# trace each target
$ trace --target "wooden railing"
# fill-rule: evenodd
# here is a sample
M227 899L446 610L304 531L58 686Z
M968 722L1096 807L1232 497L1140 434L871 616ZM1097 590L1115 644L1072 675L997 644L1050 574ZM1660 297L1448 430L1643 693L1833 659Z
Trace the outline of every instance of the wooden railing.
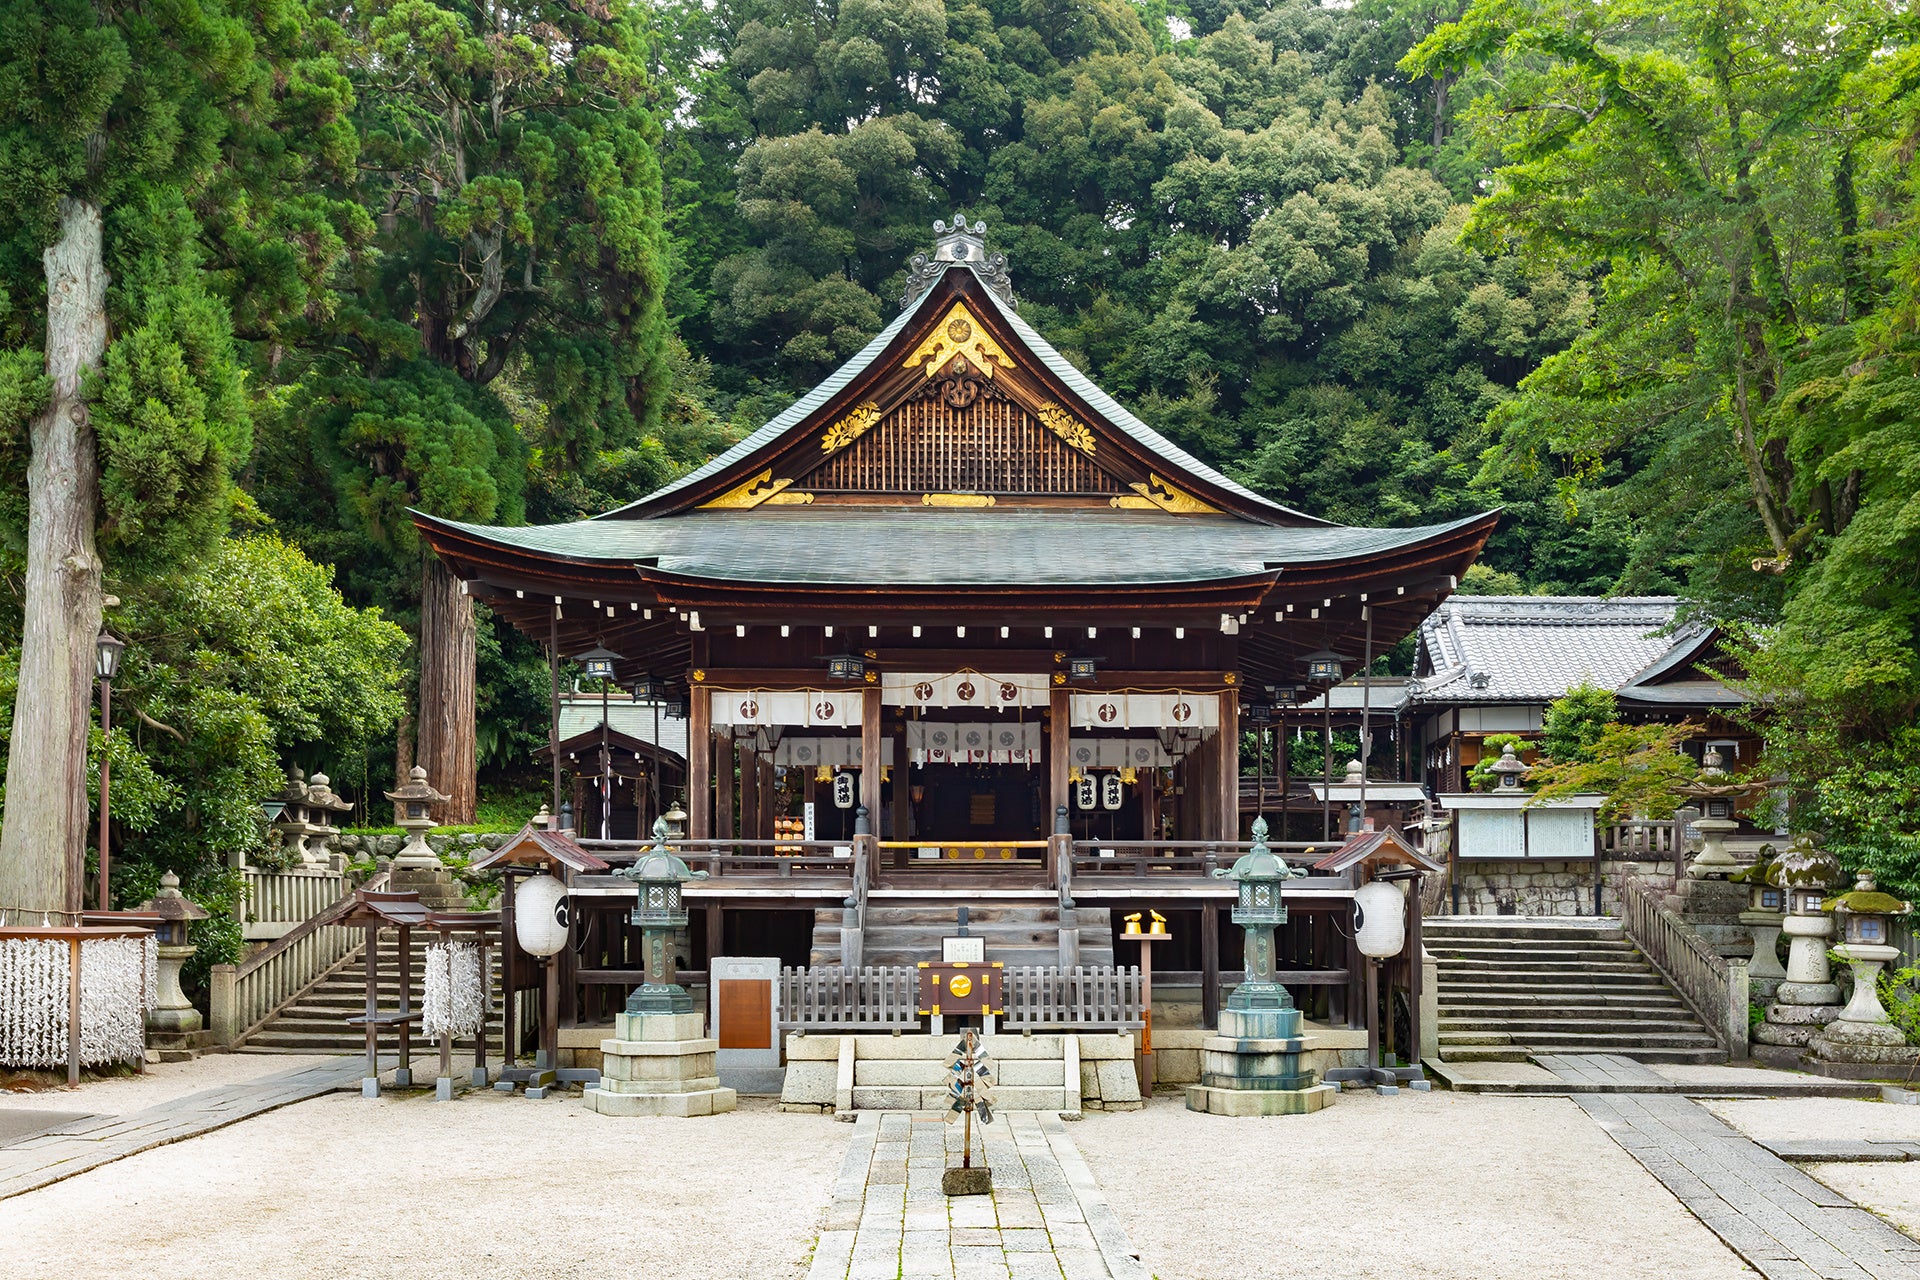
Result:
M297 867L282 871L272 871L243 866L244 888L238 911L246 941L268 941L278 939L333 905L350 892L352 885L345 873L325 867Z
M1004 975L1005 1028L1023 1030L1130 1030L1143 1026L1142 976L1139 967L1086 967L1022 966L1008 968Z
M870 966L858 968L824 967L782 967L779 987L780 1024L783 1029L873 1031L918 1029L922 1022L917 1010L918 970L911 966ZM1126 1030L1142 1026L1142 979L1139 967L1088 967L1020 966L1004 970L1004 1029Z
M210 1028L217 1043L229 1047L252 1033L316 980L348 958L363 939L362 932L331 923L331 908L326 908L289 930L261 951L238 964L213 965L210 974ZM389 876L384 871L362 886L371 889L384 889Z
M1734 1061L1749 1057L1749 985L1747 960L1720 956L1675 913L1662 904L1663 884L1629 875L1623 887L1623 921L1626 934L1684 998Z
M1073 868L1075 877L1113 875L1143 878L1151 875L1208 876L1215 868L1228 868L1253 845L1249 842L1157 840L1142 841L1078 839L1073 844ZM1309 851L1328 852L1335 846L1326 842L1292 842L1268 841L1266 847L1299 866Z
M855 838L838 841L810 841L791 839L674 839L667 846L694 870L703 870L714 876L753 876L792 877L795 873L852 876ZM610 863L624 865L633 862L652 842L582 839L578 843Z
M918 1029L920 1022L916 1004L918 971L910 966L870 966L850 968L826 967L782 967L779 985L780 1026L784 1030L867 1030Z

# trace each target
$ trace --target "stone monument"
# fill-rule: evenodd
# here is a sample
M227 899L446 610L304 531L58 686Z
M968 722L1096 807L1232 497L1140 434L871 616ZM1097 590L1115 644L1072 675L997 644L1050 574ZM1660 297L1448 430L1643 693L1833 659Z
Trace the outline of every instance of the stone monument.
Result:
M1222 1115L1281 1115L1314 1112L1333 1102L1337 1090L1319 1082L1301 1059L1307 1047L1300 1033L1301 1016L1286 988L1275 980L1274 929L1288 920L1281 890L1286 880L1307 875L1304 869L1294 869L1265 845L1268 829L1264 818L1256 818L1252 829L1253 847L1229 869L1216 869L1214 874L1238 882L1232 920L1243 927L1247 977L1234 991L1219 1016L1219 1034L1202 1040L1202 1080L1186 1088L1188 1109Z
M161 917L155 931L157 945L156 1006L145 1014L146 1042L162 1061L188 1061L213 1045L212 1033L204 1029L203 1017L184 994L181 985L181 969L197 948L187 939L190 921L208 918L210 913L181 894L179 877L169 870L161 878L159 892L138 909Z
M687 881L706 878L706 873L692 871L667 845L669 825L663 816L654 822L654 843L632 867L615 873L637 882L639 900L629 920L643 930L644 983L630 994L624 1012L616 1016L614 1037L602 1041L601 1083L584 1091L587 1107L604 1115L698 1116L732 1111L737 1103L736 1091L720 1084L716 1066L717 1040L706 1037L702 1015L694 1009L691 997L676 981L673 934L689 921L681 889Z
M1758 862L1730 876L1730 882L1743 884L1749 892L1749 907L1739 914L1740 923L1751 932L1753 944L1749 965L1750 993L1762 1001L1770 1001L1786 976L1777 956L1777 942L1781 935L1786 895L1775 879L1778 855L1773 845L1763 846Z

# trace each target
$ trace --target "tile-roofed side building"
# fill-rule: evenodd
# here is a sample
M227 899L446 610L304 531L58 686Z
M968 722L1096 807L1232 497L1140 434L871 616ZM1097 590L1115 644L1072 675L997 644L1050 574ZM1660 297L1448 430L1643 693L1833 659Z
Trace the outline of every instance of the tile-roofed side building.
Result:
M1705 631L1695 623L1670 632L1681 602L1675 597L1498 597L1457 595L1442 603L1420 626L1417 701L1501 703L1555 699L1582 682L1614 690Z

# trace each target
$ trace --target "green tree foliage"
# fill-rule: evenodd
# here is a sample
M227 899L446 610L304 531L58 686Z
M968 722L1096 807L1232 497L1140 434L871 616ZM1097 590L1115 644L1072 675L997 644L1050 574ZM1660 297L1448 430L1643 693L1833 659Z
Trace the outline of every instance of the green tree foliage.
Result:
M1699 723L1684 721L1673 724L1606 724L1578 759L1539 764L1528 779L1538 801L1598 793L1606 798L1597 815L1603 824L1641 815L1655 819L1669 819L1685 798L1679 788L1697 779L1699 765L1679 747L1704 729Z
M1549 704L1544 714L1542 732L1538 745L1549 761L1560 764L1592 762L1596 748L1608 726L1618 721L1618 705L1614 692L1583 681Z

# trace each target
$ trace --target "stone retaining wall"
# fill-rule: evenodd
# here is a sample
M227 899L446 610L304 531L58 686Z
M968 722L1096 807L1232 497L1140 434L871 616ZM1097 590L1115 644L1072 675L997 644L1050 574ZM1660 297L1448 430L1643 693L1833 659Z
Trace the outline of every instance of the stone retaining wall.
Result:
M1455 867L1460 915L1592 916L1594 869L1592 861L1542 861L1461 861ZM1624 880L1629 876L1670 873L1671 861L1651 862L1603 859L1601 863L1603 914L1618 914ZM1428 914L1453 914L1453 892L1442 875L1430 879L1425 904Z

